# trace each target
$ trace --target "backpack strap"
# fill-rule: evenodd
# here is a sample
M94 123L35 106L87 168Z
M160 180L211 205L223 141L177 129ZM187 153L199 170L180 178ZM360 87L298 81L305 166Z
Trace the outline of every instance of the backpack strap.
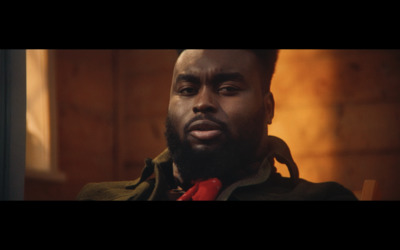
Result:
M297 166L293 159L289 148L287 144L281 139L277 137L273 136L268 136L268 148L269 152L267 156L268 159L273 160L273 158L277 159L277 161L281 163L286 165L288 169L290 174L290 178L295 186L298 183L299 179L299 171Z

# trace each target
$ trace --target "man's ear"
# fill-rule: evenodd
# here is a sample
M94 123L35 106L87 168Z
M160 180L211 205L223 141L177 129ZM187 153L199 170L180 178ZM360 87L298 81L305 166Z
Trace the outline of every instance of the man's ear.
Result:
M267 124L271 124L274 116L275 103L273 95L269 90L264 96L264 104L266 111L266 118Z

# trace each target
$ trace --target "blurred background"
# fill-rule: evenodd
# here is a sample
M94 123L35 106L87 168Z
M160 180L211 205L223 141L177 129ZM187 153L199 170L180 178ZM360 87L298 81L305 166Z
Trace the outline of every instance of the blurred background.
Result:
M166 146L164 135L164 123L167 111L172 72L177 55L176 50L27 50L27 102L26 169L24 189L24 200L74 200L81 188L88 182L131 180L139 177L146 157L155 158ZM300 177L313 182L337 181L359 195L365 180L377 180L381 200L400 200L400 70L400 50L281 50L271 88L276 102L275 116L269 130L270 134L285 139L300 170ZM282 166L277 167L284 176L288 176L287 170Z

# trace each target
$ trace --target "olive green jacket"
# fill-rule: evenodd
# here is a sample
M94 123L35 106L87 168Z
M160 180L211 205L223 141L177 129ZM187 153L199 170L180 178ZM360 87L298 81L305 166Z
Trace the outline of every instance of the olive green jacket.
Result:
M269 136L269 151L260 167L259 172L254 176L236 182L222 190L216 200L255 200L259 201L270 200L357 200L353 193L338 183L334 182L313 183L300 178L297 167L291 156L290 151L286 143L277 137ZM172 190L177 188L176 182L173 176L172 161L169 151L166 149L154 159L146 159L141 175L138 179L131 181L121 181L94 183L90 183L83 187L77 198L79 200L169 200L168 193ZM290 178L283 177L278 173L273 165L275 159L284 164L288 167L290 174Z

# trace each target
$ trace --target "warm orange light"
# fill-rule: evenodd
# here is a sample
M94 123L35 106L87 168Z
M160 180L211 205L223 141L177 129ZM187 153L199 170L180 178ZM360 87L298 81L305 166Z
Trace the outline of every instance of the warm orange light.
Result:
M334 122L334 117L332 111L335 106L330 98L330 94L335 90L334 73L335 68L329 55L329 51L319 50L281 50L271 88L276 103L275 114L272 124L269 128L269 133L279 137L286 141L299 168L300 177L315 182L327 181L332 180L332 174L333 158L326 156L335 151L335 134L332 130ZM284 176L288 176L289 174L285 167L278 164L278 170Z
M26 143L26 163L28 170L47 171L50 169L50 135L49 100L48 77L48 50L26 50L27 87L27 101L26 124L27 128Z

